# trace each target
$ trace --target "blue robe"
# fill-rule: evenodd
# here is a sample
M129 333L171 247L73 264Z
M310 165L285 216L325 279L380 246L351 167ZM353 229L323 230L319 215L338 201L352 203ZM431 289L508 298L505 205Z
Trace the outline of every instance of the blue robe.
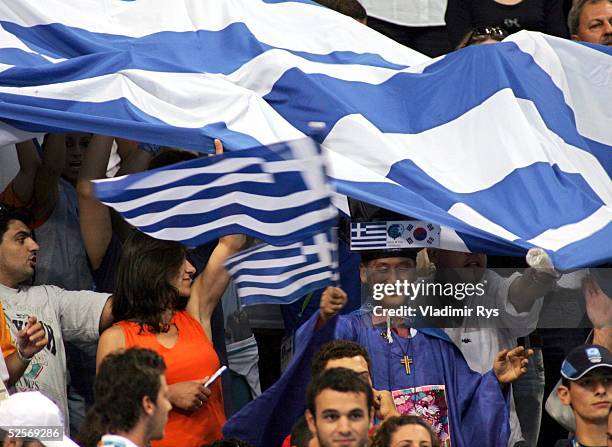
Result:
M324 343L333 339L344 339L356 341L366 348L371 356L373 385L377 389L398 390L428 385L445 385L452 447L506 447L510 431L509 422L508 392L504 393L492 371L482 375L471 370L460 352L443 331L436 329L419 329L416 336L410 339L404 339L396 336L393 343L389 343L380 335L384 328L372 326L371 313L357 311L347 315L339 315L319 330L315 330L319 312L297 331L293 357L285 372L275 384L229 419L223 429L224 434L246 440L257 447L279 447L294 423L305 411L305 394L310 378L310 364L313 355ZM406 374L405 366L399 362L405 353L413 360L410 376Z

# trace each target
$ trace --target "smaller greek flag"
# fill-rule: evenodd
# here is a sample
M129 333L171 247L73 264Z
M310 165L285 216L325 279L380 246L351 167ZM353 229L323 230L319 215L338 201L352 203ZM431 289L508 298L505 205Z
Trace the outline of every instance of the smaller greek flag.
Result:
M276 245L293 243L313 234L329 229L335 221L337 211L330 201L331 191L326 182L323 157L317 144L308 138L284 143L256 147L209 157L202 157L162 168L126 176L94 181L96 195L100 201L118 211L126 221L154 238L179 241L188 246L196 246L227 234L243 233Z
M380 249L387 249L387 226L386 222L351 222L351 233L350 246L351 250Z
M338 280L337 245L335 234L329 232L320 232L302 241L286 246L274 246L267 244L262 244L240 253L228 259L225 264L235 283L240 300L243 306L258 304L289 304L309 293L332 284Z

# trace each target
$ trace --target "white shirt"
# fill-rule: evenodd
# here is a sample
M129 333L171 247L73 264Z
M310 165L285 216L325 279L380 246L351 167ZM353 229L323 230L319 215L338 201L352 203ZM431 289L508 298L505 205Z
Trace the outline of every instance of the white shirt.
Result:
M368 15L375 18L399 25L415 27L440 26L445 26L444 17L447 5L447 0L360 0L366 10Z
M53 286L36 286L13 289L0 284L0 297L13 337L23 328L30 315L35 315L44 327L48 340L48 345L35 355L23 375L15 385L16 391L39 391L49 398L59 407L63 414L66 434L69 430L68 404L66 393L66 356L64 346L64 340L75 343L90 343L99 339L99 320L109 295L88 291L69 291Z
M493 271L486 270L482 280L486 282L487 296L502 313L506 328L480 327L479 323L484 321L483 317L465 319L464 325L471 327L447 328L443 329L461 351L471 369L482 374L488 371L492 368L495 355L502 350L516 348L516 338L527 335L535 329L543 302L543 297L536 300L528 312L518 313L514 307L507 299L510 285L520 274L516 273L507 278L502 277ZM512 397L510 403L510 422L511 434L508 445L512 446L522 439L522 433ZM466 305L473 309L482 297L474 296L466 298Z

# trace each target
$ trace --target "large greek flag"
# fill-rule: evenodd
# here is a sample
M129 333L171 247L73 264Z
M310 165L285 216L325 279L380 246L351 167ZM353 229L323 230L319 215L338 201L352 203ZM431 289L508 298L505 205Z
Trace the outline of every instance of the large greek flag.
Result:
M95 192L100 201L115 209L131 224L155 238L180 241L189 246L196 246L227 234L244 233L277 245L288 244L329 228L334 224L337 213L330 201L330 190L327 185L322 157L316 144L310 138L291 142L252 148L210 157L203 157L150 171L119 177L94 181Z
M310 132L308 122L323 121L327 126L316 134L330 160L332 177L339 192L416 218L444 225L440 238L446 248L516 254L535 246L546 249L558 268L571 268L612 259L612 107L612 49L576 43L535 33L520 32L500 44L472 47L432 60L395 43L355 21L307 1L257 0L80 0L3 0L0 4L0 144L26 139L32 132L80 130L193 149L212 147L212 138L221 138L228 150L297 139Z
M295 301L313 291L321 289L338 281L337 248L335 239L329 231L316 234L294 244L279 247L266 244L259 245L229 258L226 262L226 267L233 279L242 305L267 304L288 304Z

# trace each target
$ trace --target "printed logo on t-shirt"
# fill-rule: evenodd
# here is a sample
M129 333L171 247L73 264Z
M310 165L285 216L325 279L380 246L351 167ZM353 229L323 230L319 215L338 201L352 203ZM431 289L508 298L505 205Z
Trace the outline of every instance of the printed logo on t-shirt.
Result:
M44 322L40 321L44 328L48 339L48 342L45 348L54 356L57 354L57 347L54 332L51 326ZM24 327L30 315L24 314L16 314L15 317L11 320L13 325L17 331L21 331Z
M505 19L504 20L504 26L507 28L522 28L518 20L518 18L507 18Z

